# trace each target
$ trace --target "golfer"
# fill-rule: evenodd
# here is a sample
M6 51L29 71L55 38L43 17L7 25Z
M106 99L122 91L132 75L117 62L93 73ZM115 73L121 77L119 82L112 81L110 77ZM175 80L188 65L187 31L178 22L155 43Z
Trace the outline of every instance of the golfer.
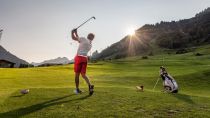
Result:
M78 41L79 45L76 56L75 56L74 60L74 64L75 80L76 88L75 93L78 94L83 92L79 89L79 77L81 73L82 76L85 80L88 85L89 89L89 94L92 95L94 91L94 85L92 85L89 79L86 75L87 63L88 59L87 55L90 50L92 45L91 44L94 38L94 34L93 33L89 33L87 37L88 38L80 37L79 37L77 33L77 29L73 29L71 35L72 35L72 39L76 41Z

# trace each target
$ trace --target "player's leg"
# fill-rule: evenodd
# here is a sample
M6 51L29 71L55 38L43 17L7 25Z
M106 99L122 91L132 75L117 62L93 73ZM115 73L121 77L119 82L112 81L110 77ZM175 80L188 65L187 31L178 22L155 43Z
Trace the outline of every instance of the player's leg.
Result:
M87 84L88 84L89 90L90 95L92 95L94 91L93 88L94 90L94 85L92 85L89 79L86 74L87 64L88 63L82 63L82 67L81 72L82 77L84 78Z

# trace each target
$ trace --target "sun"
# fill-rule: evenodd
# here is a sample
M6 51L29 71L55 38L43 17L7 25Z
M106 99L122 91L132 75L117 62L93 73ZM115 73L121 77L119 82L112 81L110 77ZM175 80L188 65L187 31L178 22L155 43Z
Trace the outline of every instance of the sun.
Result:
M135 29L133 28L129 28L127 31L127 35L133 36L134 34L135 36Z

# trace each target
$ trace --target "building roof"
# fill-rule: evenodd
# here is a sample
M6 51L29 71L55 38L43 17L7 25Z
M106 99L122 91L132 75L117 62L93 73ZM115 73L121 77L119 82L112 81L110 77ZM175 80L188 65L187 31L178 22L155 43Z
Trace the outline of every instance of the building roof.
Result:
M28 64L28 62L27 62L24 60L23 60L12 54L8 51L5 49L0 45L0 60L6 60L10 62L12 62L16 64Z
M7 63L14 64L16 64L7 60L0 59L0 63L2 61Z

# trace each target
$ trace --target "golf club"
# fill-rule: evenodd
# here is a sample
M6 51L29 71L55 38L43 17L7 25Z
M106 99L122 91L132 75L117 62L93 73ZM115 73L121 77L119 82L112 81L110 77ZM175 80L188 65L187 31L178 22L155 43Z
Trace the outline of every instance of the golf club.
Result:
M77 27L76 29L80 28L80 27L92 19L96 20L94 19L97 19L93 16L87 20Z
M155 88L160 79L161 78L158 78L153 88L153 92Z

